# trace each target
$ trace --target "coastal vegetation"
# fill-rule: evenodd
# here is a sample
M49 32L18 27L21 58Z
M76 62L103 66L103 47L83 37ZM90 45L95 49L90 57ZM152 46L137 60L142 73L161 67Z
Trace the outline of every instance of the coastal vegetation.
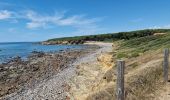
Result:
M105 34L94 35L80 36L70 37L58 38L50 39L46 41L43 42L43 44L82 44L86 42L87 41L97 41L108 42L112 42L118 40L123 40L121 39L127 40L131 40L131 39L143 37L155 35L153 34L158 33L165 33L170 31L170 29L148 29L144 30L140 30L127 32L109 33Z
M170 46L170 32L166 31L168 32L166 32L163 34L160 35L156 34L158 35L153 35L142 37L126 40L121 40L123 41L119 42L120 44L117 55L117 58L123 58L121 57L127 58L136 57L148 51L161 49L165 48L169 48Z

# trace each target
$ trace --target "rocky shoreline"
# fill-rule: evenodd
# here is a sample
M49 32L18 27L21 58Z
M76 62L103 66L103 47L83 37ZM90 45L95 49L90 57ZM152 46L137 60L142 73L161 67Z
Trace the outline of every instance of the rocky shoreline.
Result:
M0 99L4 100L11 99L13 100L24 99L17 96L20 95L25 91L30 90L28 89L33 89L44 80L48 80L59 73L59 72L68 68L69 68L70 65L78 59L91 52L99 48L98 46L94 45L92 46L88 46L85 48L77 50L66 50L58 52L51 53L37 52L33 52L33 54L29 56L27 60L23 60L19 57L14 58L11 60L5 63L0 64ZM60 98L66 98L66 96L62 97Z

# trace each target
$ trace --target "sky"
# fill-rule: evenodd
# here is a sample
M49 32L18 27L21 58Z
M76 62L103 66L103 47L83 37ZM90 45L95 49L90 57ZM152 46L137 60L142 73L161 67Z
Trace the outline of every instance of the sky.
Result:
M170 0L0 0L0 42L23 42L38 41L42 41L53 38L76 36L96 34L117 32L137 30L143 29L162 28L170 28Z

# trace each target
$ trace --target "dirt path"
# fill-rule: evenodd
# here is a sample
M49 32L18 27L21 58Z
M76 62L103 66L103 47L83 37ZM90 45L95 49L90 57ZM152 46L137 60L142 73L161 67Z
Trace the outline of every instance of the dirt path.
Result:
M103 70L103 66L98 62L97 58L103 54L107 53L112 51L112 43L94 43L101 47L102 48L94 52L94 53L82 58L83 59L78 60L74 65L77 69L77 74L72 80L70 84L71 84L71 86L70 95L71 99L78 100L84 100L88 95L88 94L93 92L93 88L97 85L100 84L100 81L105 73L105 70ZM92 44L94 44L93 42Z

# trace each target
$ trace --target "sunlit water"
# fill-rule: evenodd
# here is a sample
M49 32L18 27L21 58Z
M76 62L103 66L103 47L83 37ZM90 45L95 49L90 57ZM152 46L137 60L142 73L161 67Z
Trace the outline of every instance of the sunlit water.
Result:
M20 56L21 57L24 59L29 55L30 55L32 51L36 51L51 52L63 50L70 49L79 49L83 47L84 46L78 45L43 45L34 43L22 42L23 43L19 42L19 43L14 42L12 43L0 43L0 63L1 63L5 61L6 61L12 57Z

